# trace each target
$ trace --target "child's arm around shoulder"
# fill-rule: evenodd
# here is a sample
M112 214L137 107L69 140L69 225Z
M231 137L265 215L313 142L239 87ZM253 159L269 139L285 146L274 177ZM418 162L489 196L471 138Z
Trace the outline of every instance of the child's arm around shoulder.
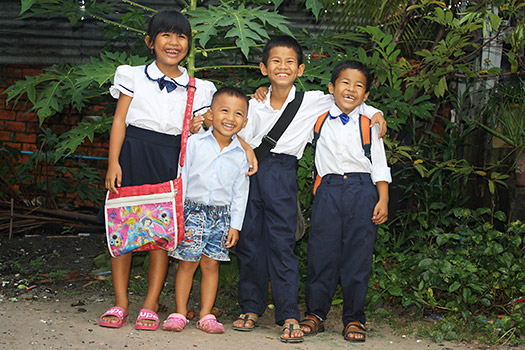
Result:
M386 135L387 129L387 123L383 115L382 111L372 106L367 105L365 102L362 102L361 109L360 113L366 116L371 119L371 127L378 123L380 127L379 138L381 138Z
M250 145L240 137L238 135L237 137L246 154L246 157L248 161L249 165L249 171L244 175L248 176L251 176L255 174L258 170L258 161L254 151Z

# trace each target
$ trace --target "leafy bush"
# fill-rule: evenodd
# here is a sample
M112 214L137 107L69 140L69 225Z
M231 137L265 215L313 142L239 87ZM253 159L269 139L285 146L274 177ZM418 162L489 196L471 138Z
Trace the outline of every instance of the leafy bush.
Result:
M501 335L514 326L521 332L525 332L525 321L523 317L523 306L513 305L512 301L525 295L525 272L522 267L525 263L525 224L518 221L504 225L507 217L501 212L496 212L492 217L490 209L480 208L475 210L460 208L456 208L445 212L435 211L441 220L433 222L432 227L426 230L414 230L408 239L397 249L391 249L394 238L387 230L380 230L376 244L373 273L370 282L369 299L371 308L377 305L383 300L388 300L405 308L415 307L417 314L432 313L449 317L454 315L466 322L472 322L479 326L479 321L486 322L486 318L493 318L497 315L503 315L498 324L506 324L501 329ZM498 224L502 226L502 230L495 228Z

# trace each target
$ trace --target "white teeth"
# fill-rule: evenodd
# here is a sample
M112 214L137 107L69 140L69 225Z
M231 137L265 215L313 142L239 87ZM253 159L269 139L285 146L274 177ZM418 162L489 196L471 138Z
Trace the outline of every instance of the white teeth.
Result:
M223 126L227 128L233 128L234 126L235 125L224 123L223 122Z

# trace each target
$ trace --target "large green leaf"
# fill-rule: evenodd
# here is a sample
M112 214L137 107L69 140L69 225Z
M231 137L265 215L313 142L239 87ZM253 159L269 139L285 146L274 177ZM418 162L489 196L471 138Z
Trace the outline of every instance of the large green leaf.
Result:
M188 11L193 30L196 31L195 38L202 47L206 49L211 38L221 36L224 38L232 38L236 46L240 48L245 57L248 57L251 48L258 44L261 45L269 38L268 29L273 29L287 34L292 35L288 27L289 22L283 16L279 14L260 7L247 7L242 4L236 7L223 4L220 6L213 6L211 5L207 8L201 7L194 10ZM229 46L225 42L223 46Z

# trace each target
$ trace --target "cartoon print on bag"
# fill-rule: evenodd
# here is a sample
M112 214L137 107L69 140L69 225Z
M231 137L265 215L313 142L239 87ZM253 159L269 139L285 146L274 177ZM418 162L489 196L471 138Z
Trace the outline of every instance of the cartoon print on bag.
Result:
M108 242L112 251L120 255L139 248L144 245L151 243L161 248L168 249L173 243L173 238L168 234L174 230L174 220L173 215L170 210L171 202L160 203L119 207L119 208L108 213L111 220L108 220L108 226L112 227L111 233L108 237Z
M141 229L141 236L143 240L143 244L151 242L160 247L164 247L173 240L164 232L166 232L163 221L159 220L158 218L145 216L141 221L142 226Z

